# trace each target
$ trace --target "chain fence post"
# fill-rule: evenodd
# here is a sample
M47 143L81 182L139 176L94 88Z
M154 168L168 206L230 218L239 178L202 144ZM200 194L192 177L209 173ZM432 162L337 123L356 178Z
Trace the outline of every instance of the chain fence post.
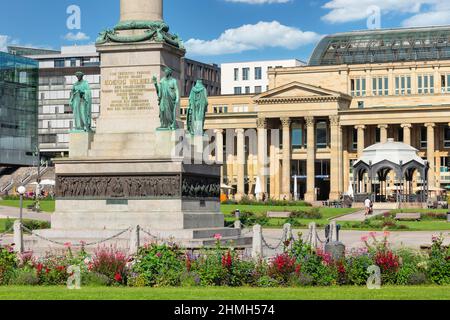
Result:
M235 211L235 217L236 221L234 223L234 228L237 229L242 229L242 224L240 220L240 211L241 210L237 209Z
M338 240L337 221L331 221L330 226L331 238L331 242L337 242Z
M14 223L13 227L14 233L14 241L15 245L14 247L14 251L18 253L23 253L23 235L22 224L20 220L15 220Z
M132 229L130 237L129 253L130 255L134 255L137 254L140 246L140 226L138 225Z
M309 228L311 236L311 240L310 244L314 249L318 247L317 232L316 222L312 222L309 224Z
M283 233L284 237L283 241L285 242L287 241L291 241L293 237L292 230L292 225L289 223L285 223L283 227Z
M257 224L253 226L253 234L252 253L252 258L257 260L263 258L262 238L262 226Z

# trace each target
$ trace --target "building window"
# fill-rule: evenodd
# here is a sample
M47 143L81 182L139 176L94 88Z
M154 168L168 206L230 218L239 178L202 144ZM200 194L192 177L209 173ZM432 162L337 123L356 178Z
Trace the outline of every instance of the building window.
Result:
M318 149L323 149L327 147L328 143L328 139L327 122L323 121L318 121L316 127L316 137L317 135L316 145Z
M421 127L420 136L420 147L423 149L427 148L427 128L425 127Z
M450 74L443 74L445 75L441 75L441 92L444 93L450 93Z
M366 96L366 79L364 78L354 78L356 79L351 79L351 95L354 96Z
M444 130L444 147L446 148L450 148L450 129L449 127L445 127Z
M242 70L243 74L242 76L242 80L246 81L250 79L249 78L250 68L243 68Z
M303 135L303 131L302 124L300 123L293 123L292 126L292 148L295 149L300 149L304 146Z
M235 95L239 95L242 94L242 88L240 87L234 87L234 93Z
M400 142L404 142L404 132L403 128L399 127L401 128L398 128L398 141Z
M357 150L358 144L358 131L355 127L353 130L352 137L352 148L353 150Z
M255 94L258 94L262 92L262 86L255 86Z
M375 127L375 143L380 143L381 141L381 129L377 127L376 129Z
M444 172L445 173L449 172L450 162L450 157L441 157L441 161L440 159L441 164L441 168L440 172Z
M245 94L250 94L250 88L251 87L247 86L245 88Z
M372 95L374 96L378 96L389 95L389 85L388 87L389 82L388 77L376 77L372 79Z
M65 63L64 59L55 59L54 64L55 68L61 68L65 67Z
M421 94L434 94L434 76L432 75L419 75L418 78L418 93Z
M236 68L234 70L234 81L239 81L239 70L240 69Z
M262 68L260 67L255 67L255 80L261 80L262 78Z
M395 79L395 94L398 95L409 95L412 93L411 86L411 77L409 76L396 76Z

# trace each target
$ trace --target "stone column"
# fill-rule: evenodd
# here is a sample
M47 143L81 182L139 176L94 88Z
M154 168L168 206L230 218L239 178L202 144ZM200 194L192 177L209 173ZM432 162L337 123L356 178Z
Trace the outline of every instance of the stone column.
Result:
M283 148L282 153L283 151L282 166L282 193L280 197L282 199L290 200L292 196L291 193L291 144L290 130L291 124L291 118L281 118L281 120L283 131Z
M339 157L342 155L339 141L340 139L340 120L339 116L335 115L330 117L331 141L331 148L330 171L330 191L329 200L338 200L340 191L340 174L339 176L341 162Z
M388 130L388 125L384 124L380 124L382 125L378 125L378 127L380 130L380 142L382 143L386 143L388 139L388 135L387 128Z
M357 147L358 157L359 159L362 155L365 148L365 125L358 125L354 128L357 129Z
M216 130L215 131L215 138L216 136L215 143L215 152L216 156L215 159L216 163L221 165L221 176L220 180L221 184L222 184L224 180L224 176L223 159L224 161L223 154L224 147L223 144L223 131L222 129L218 129Z
M406 144L410 145L412 144L411 139L411 131L412 125L410 124L402 124L401 126L403 129L403 142Z
M427 123L426 122L425 127L427 127L427 159L429 164L428 179L428 184L430 188L436 186L435 181L435 128L435 123Z
M120 0L120 22L131 21L163 21L163 0Z
M262 193L266 193L267 181L267 121L264 117L257 120L258 148L258 175L260 183L261 191ZM256 196L261 197L261 194Z
M244 129L236 129L237 139L237 198L240 199L245 195L245 137L244 133L245 133Z
M305 201L312 202L316 201L315 182L315 153L316 149L315 142L315 121L314 117L306 117L307 135L307 188L305 196Z

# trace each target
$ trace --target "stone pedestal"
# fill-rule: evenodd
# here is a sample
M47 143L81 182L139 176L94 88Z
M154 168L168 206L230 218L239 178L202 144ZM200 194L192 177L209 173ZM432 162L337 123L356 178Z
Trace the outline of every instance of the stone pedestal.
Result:
M70 132L69 137L69 156L73 158L88 157L88 152L91 146L93 139L93 132Z

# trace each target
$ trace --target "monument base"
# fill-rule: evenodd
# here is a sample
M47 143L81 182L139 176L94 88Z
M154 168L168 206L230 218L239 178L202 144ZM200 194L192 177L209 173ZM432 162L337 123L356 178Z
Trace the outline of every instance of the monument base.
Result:
M124 230L130 230L106 242L125 249L129 246L130 231L138 226L152 235L154 240L171 240L184 247L193 248L215 245L214 235L221 234L224 244L243 247L251 245L253 239L241 236L241 230L224 227L224 216L220 210L220 165L185 164L183 157L173 159L161 158L145 159L132 158L124 159L105 159L95 158L61 159L55 160L56 176L56 207L51 221L52 229L38 231L38 234L48 239L62 243L69 242L76 244L81 242L90 243L97 242L117 234ZM59 247L36 237L32 237L24 243L37 252ZM167 135L171 132L158 132L155 137ZM147 241L153 240L148 238L142 233L143 239ZM160 137L162 141L168 137Z
M91 147L91 144L93 140L94 133L92 132L78 132L72 131L74 132L70 132L69 137L70 142L69 145L69 152L72 158L88 157L88 152Z

